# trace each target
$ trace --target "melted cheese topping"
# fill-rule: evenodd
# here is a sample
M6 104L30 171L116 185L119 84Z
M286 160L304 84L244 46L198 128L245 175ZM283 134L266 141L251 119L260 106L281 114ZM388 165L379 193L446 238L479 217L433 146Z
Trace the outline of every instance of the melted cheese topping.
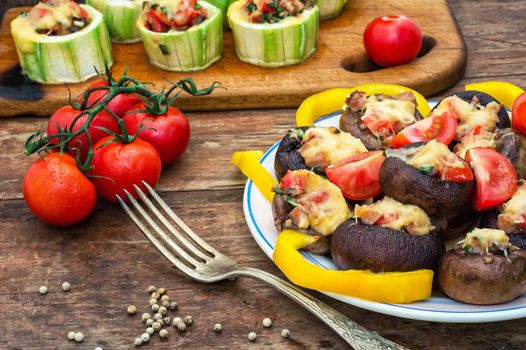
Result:
M517 192L513 196L512 198L502 205L501 213L498 217L498 227L508 233L512 233L516 231L521 231L526 230L526 182L523 182L518 188Z
M460 158L449 150L447 146L432 139L423 146L418 148L415 153L409 156L406 161L410 165L418 169L432 167L434 171L444 175L447 173L448 168L462 168L466 166Z
M360 218L363 223L373 225L373 224L396 230L404 230L411 234L420 235L430 234L428 233L434 229L428 216L419 206L403 204L389 197L383 197L385 198L370 205L356 205L355 210L355 217Z
M349 219L352 215L342 194L340 189L329 181L307 170L295 170L292 175L296 178L291 182L303 184L301 194L293 198L298 205L289 215L296 225L300 228L305 229L309 227L324 235L328 235L332 234L339 224Z
M448 111L454 111L457 115L459 119L456 137L456 140L461 140L465 134L477 126L482 126L483 130L491 132L495 131L498 120L498 111L501 107L497 102L492 102L485 106L479 103L469 103L454 95L442 100L440 104L434 109L431 115L440 115Z
M509 239L505 232L501 230L491 229L483 229L476 228L472 232L468 233L466 237L461 245L461 247L469 252L476 253L487 253L493 245L497 246L501 250L506 250L510 246Z
M378 127L368 127L375 136L386 136L391 135L407 126L408 126L416 122L415 111L416 113L416 105L410 101L394 99L388 99L378 100L375 95L372 95L367 98L365 114L360 118L365 125L375 125ZM383 124L396 125L396 130L385 130L379 125L383 125Z
M360 153L368 151L361 141L350 134L345 132L340 132L334 127L314 127L309 129L305 132L299 152L304 159L307 167L317 167L321 168L334 164L339 161Z
M494 139L495 135L493 132L483 131L479 134L475 135L469 132L464 135L458 144L454 146L454 151L459 157L464 158L468 150L477 147L486 147L494 149L496 145Z
M68 0L54 0L51 4L43 3L38 3L30 12L28 16L28 24L32 26L35 29L48 29L52 28L58 24L66 28L73 26L74 18L81 18L80 7L75 2Z

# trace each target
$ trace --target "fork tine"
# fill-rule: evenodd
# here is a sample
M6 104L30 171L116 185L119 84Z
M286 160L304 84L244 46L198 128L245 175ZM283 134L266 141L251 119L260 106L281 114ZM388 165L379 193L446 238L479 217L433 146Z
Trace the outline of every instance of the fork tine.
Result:
M132 218L133 222L136 224L146 237L161 253L168 260L184 273L192 278L196 278L195 270L191 269L182 261L175 256L167 249L164 246L148 229L139 219L122 199L118 194L117 199L120 204L128 215Z
M135 190L139 195L141 199L146 205L156 216L163 224L173 235L188 251L197 256L205 261L209 261L210 257L197 248L197 247L182 235L166 218L150 200L146 195L140 188L138 185L134 185Z
M125 193L133 206L156 232L160 235L164 242L166 244L170 247L175 250L179 257L196 267L200 264L195 258L191 256L172 240L166 234L157 224L151 217L140 205L126 189Z
M189 227L177 216L161 198L151 186L144 181L142 181L143 184L148 191L151 196L161 207L183 230L198 246L211 254L215 256L222 255L219 251L212 247L203 240Z

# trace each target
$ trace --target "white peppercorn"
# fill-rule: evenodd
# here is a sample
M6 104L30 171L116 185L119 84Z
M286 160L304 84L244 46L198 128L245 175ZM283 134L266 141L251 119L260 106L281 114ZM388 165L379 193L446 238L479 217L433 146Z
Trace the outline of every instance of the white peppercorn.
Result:
M281 332L281 336L284 338L288 338L290 335L290 331L287 329L283 329Z
M69 340L74 340L75 338L75 334L77 334L73 331L69 331L67 336Z
M142 339L139 337L135 339L134 342L135 346L141 346L143 343Z
M168 330L164 329L161 329L159 333L159 336L162 338L168 338Z
M189 315L184 318L184 322L187 326L191 326L193 323L193 317Z
M159 309L159 305L158 304L154 304L152 305L151 306L151 311L157 313Z
M162 296L165 294L166 294L166 289L164 288L159 288L158 291L159 295Z
M156 291L156 287L154 285L150 285L147 289L148 294L149 293L152 293Z
M45 286L43 286L39 287L39 290L38 290L41 295L43 295L47 294L48 290L49 289Z
M155 314L154 317L155 320L160 320L164 317L163 316L162 314L158 312L158 313Z
M154 330L152 327L149 327L146 329L146 333L150 335L153 335L155 331Z
M161 304L163 307L168 308L170 307L170 302L168 301L162 301Z
M83 341L84 340L84 336L83 333L79 332L78 331L75 335L74 340L79 343Z
M96 346L94 350L104 350L103 347L99 346L97 346L97 348Z
M158 300L154 298L151 298L149 301L149 303L151 306L156 305L158 305Z
M162 326L161 325L159 322L154 322L152 325L153 330L156 332L160 330Z
M222 325L220 323L216 323L214 326L214 331L217 332L221 332L222 330Z
M177 327L178 324L183 322L183 321L180 317L176 317L174 318L173 319L173 326L176 327Z
M256 340L257 336L255 332L250 332L248 335L249 342L250 341L252 342Z
M142 321L145 322L152 317L151 316L149 313L144 313L142 316Z
M186 331L187 326L186 325L184 322L181 322L176 325L176 326L178 330L182 332Z
M162 301L169 301L170 299L168 295L162 295L161 300Z
M136 314L137 309L136 308L134 305L130 305L129 307L128 305L127 312L128 314L132 315Z
M177 302L174 301L170 303L169 307L172 311L176 311L178 309L178 305Z
M71 288L70 283L66 282L63 282L62 285L62 289L65 293L66 292L70 291Z
M146 320L146 324L148 327L152 326L155 321L154 320L150 318L151 319Z
M155 299L159 299L160 297L160 296L159 292L152 292L151 294L151 298Z
M272 320L269 318L264 318L262 322L262 323L265 328L267 328L271 327L272 323Z
M142 333L144 334L140 334L142 335L140 336L143 342L143 343L147 343L150 339L150 335L147 333Z
M159 306L159 311L158 311L161 315L165 315L167 314L167 310L166 307L162 306L160 308Z
M163 321L165 325L169 325L170 323L170 317L165 317L164 316Z

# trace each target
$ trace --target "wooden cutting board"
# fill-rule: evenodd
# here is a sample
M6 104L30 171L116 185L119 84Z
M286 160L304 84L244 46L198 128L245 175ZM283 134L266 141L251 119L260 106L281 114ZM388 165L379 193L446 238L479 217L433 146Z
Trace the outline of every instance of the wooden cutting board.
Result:
M461 78L466 65L466 47L446 0L381 0L373 1L349 0L344 11L338 18L320 22L319 48L315 55L302 64L279 68L262 68L239 61L235 55L231 31L224 32L223 58L206 70L190 73L177 73L165 71L150 65L142 44L113 44L115 63L114 72L117 77L127 66L131 75L141 80L155 83L158 88L166 84L166 79L175 80L190 76L202 87L218 80L227 90L219 89L209 96L196 98L182 95L176 103L183 110L209 110L296 107L308 96L323 90L336 87L348 87L365 83L393 83L409 86L429 97L449 87ZM9 28L10 21L26 8L13 8L6 12L0 29L0 116L27 115L49 116L55 109L67 103L68 95L66 87L62 85L44 85L29 83L21 76L16 52ZM414 19L427 37L424 41L425 54L412 62L401 66L382 69L369 62L362 46L362 33L367 24L375 17L391 14L404 14ZM68 85L74 95L79 95L94 79L85 83Z

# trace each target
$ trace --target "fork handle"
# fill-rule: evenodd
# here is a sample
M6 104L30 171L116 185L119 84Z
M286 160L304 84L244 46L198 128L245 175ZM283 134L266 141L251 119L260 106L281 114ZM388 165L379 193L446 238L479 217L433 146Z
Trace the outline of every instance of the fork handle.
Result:
M382 337L375 332L370 331L306 292L291 283L269 273L265 271L248 267L242 267L231 272L231 276L243 276L250 277L265 282L301 305L317 317L331 328L337 333L350 345L356 350L377 349L384 349L401 350L406 348Z

